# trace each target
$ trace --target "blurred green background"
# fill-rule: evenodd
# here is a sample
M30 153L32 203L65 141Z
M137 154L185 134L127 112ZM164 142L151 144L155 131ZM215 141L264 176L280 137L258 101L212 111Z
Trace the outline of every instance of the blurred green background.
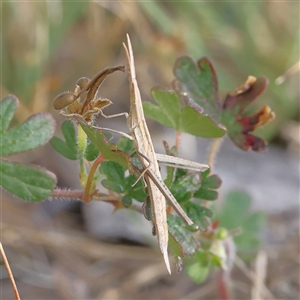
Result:
M268 104L276 114L276 119L265 126L257 134L274 141L281 141L288 133L282 128L298 128L291 135L299 137L299 74L298 70L280 85L275 84L276 79L299 61L299 2L279 1L236 2L232 1L215 2L161 1L120 1L82 2L58 1L1 2L1 98L10 93L14 94L21 100L15 122L20 123L34 113L45 111L51 112L60 122L64 120L52 106L54 97L65 90L73 90L76 80L83 76L91 77L106 67L125 64L126 60L122 45L126 40L126 33L130 34L134 52L139 85L144 101L150 100L150 89L154 86L170 87L174 77L172 71L176 58L182 55L189 55L196 60L206 55L214 64L218 76L221 99L231 90L245 81L248 75L269 77L270 83L265 93L253 104L252 109L256 110ZM127 298L134 299L130 290L138 290L137 299L150 299L148 292L165 299L185 298L196 299L199 295L199 290L194 294L188 278L185 289L182 284L183 275L177 277L172 289L168 279L157 279L158 285L165 286L165 290L156 290L151 274L147 288L143 285L131 285L140 280L142 273L134 273L136 277L131 277L132 268L138 265L154 267L153 258L160 262L162 257L140 250L135 251L121 248L116 255L116 245L106 248L98 242L87 244L85 235L73 247L80 221L78 215L58 214L51 225L43 225L49 221L43 213L39 218L33 217L40 213L38 204L31 205L14 199L2 200L4 223L14 226L25 242L14 237L8 252L15 271L17 265L26 270L27 253L32 252L31 261L44 261L45 249L55 258L51 268L47 257L45 265L49 267L56 281L48 283L51 289L42 289L38 295L35 287L48 271L37 272L33 285L22 284L22 272L18 283L21 288L21 297L26 295L25 289L37 299L58 298L55 290L60 290L63 299L76 299L63 293L66 289L59 284L69 278L70 291L74 291L85 282L87 289L104 290L97 299L117 299L116 286L120 286L119 299L126 297L126 291L131 294ZM286 240L282 232L291 232L290 215L284 215L282 219L286 223L281 227L275 227L274 234L282 239L283 246L278 255L274 252L277 248L272 245L268 249L271 261L268 265L271 287L289 291L293 296L298 294L287 281L294 277L297 285L299 272L294 271L299 239ZM104 111L108 114L126 111L129 107L128 77L120 72L110 76L101 88L101 96L112 100L115 104ZM42 158L30 151L31 161L42 164L66 180L59 182L61 186L77 186L76 168L46 153ZM57 240L66 241L52 251L52 238L45 235L49 228L59 231L63 228L73 229L76 234L67 234ZM111 276L103 278L102 264L97 265L100 271L94 272L99 259L108 261L117 268L112 269ZM50 246L37 246L44 236ZM56 204L67 202L53 202L47 206L48 211ZM10 283L6 279L6 290L11 292ZM212 291L216 293L216 283L212 281ZM162 262L162 269L158 269L157 273L163 273L165 267ZM33 273L24 273L26 281ZM87 249L95 249L91 257ZM28 231L28 227L37 229L41 231ZM295 127L286 127L294 121ZM127 260L129 267L122 267ZM5 243L9 243L9 238L4 238ZM242 280L240 273L235 278ZM279 171L276 176L283 177ZM270 172L270 181L274 174ZM23 243L23 250L18 247ZM143 258L147 263L141 264ZM41 264L31 263L36 266Z
M221 97L244 81L248 75L269 77L270 83L268 88L256 105L256 109L267 103L274 110L277 116L276 120L264 127L258 134L270 139L274 138L288 121L299 117L299 72L293 75L280 85L275 85L275 79L299 61L299 2L284 1L236 2L229 1L217 2L196 2L178 1L174 2L150 1L137 1L133 2L117 1L95 2L39 1L41 2L2 2L2 27L1 60L2 76L1 85L2 97L9 93L15 94L22 103L17 116L20 122L37 111L52 111L52 101L57 94L65 90L73 89L75 81L82 76L92 77L95 73L109 66L126 63L122 47L127 31L131 37L135 54L139 84L145 100L150 100L149 91L155 85L170 87L170 83L173 78L172 69L176 58L181 55L190 55L196 60L206 55L213 61L218 75ZM113 87L109 95L113 101L127 107L121 91L127 79L121 73L109 82ZM117 107L113 111L123 111Z

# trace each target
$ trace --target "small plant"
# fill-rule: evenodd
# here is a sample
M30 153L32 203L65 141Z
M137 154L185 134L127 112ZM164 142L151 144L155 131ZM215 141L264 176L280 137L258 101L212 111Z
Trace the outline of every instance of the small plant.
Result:
M168 165L164 183L188 216L193 221L194 226L186 225L181 217L173 214L172 206L167 206L170 241L169 245L177 261L180 270L182 258L187 272L195 282L202 282L213 268L230 271L235 252L234 242L241 251L250 245L258 243L256 235L263 223L263 217L259 214L248 215L249 197L243 193L235 192L227 196L223 210L217 212L212 203L218 199L218 190L222 182L220 177L213 173L214 161L222 137L227 133L235 145L246 152L250 150L261 152L265 150L267 143L262 139L251 134L255 129L273 119L274 114L269 107L264 107L256 114L249 116L244 113L246 107L254 101L266 88L268 81L265 77L256 78L251 76L233 91L228 93L224 100L220 101L216 72L208 58L202 58L196 64L190 57L181 57L176 62L174 68L175 79L172 83L173 91L156 87L151 90L152 99L157 103L143 103L144 112L147 116L176 131L176 139L172 148L164 141L166 155L177 157L181 133L187 133L199 137L214 139L207 162L211 169L204 171L190 171ZM98 89L107 76L118 70L125 71L123 66L105 69L92 79L82 78L77 81L74 92L65 92L57 96L54 101L54 107L73 120L66 120L62 125L64 140L53 136L50 142L54 149L68 159L77 160L80 167L80 179L82 190L78 191L62 190L55 188L56 181L54 175L43 169L25 166L1 159L1 187L27 201L42 201L48 197L57 198L75 198L87 203L94 200L110 202L116 210L125 208L136 210L144 214L146 219L153 220L152 207L141 177L146 171L143 167L134 143L129 136L122 136L116 144L112 143L110 133L93 126L94 117L100 114L105 117L102 109L111 104L110 100L96 97ZM22 124L7 130L16 108L17 99L13 96L8 96L1 101L0 143L1 157L31 149L44 144L52 137L55 125L51 116L47 114L37 114ZM96 187L99 182L109 191L105 194L100 193ZM246 231L248 240L238 235L242 228Z
M47 143L52 137L55 131L55 122L53 117L47 113L39 113L32 116L23 123L15 126L9 129L9 126L18 105L18 99L13 95L9 95L0 102L0 169L1 186L7 191L20 198L28 201L37 202L45 199L50 196L56 185L56 176L49 171L39 166L29 166L15 162L10 161L8 157L14 154L34 149Z

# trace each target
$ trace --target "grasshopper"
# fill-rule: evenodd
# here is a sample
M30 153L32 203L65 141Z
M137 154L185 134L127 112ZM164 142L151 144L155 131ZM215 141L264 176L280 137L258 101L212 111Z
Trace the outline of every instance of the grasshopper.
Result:
M139 178L143 176L144 180L146 183L152 207L154 228L157 235L160 249L163 255L168 272L171 274L171 270L168 255L168 231L166 207L165 197L170 203L178 214L179 214L188 225L193 225L193 222L186 214L162 180L157 160L157 156L154 149L149 131L144 116L141 97L136 78L133 53L129 37L127 34L127 39L128 49L125 43L123 43L128 62L128 70L130 89L130 108L129 115L127 119L129 128L134 142L136 151L144 170L142 172ZM170 156L166 164L172 164L176 163L176 159ZM200 165L202 170L210 168L208 165ZM166 162L166 155L160 155L159 158ZM186 161L184 160L179 160L178 164L183 166ZM198 165L190 162L191 168L196 169L195 165Z
M117 70L124 71L124 66L112 68L108 68L94 76L92 80L86 78L82 78L77 81L75 93L65 92L57 96L54 101L54 106L57 110L67 108L66 116L73 117L79 121L87 124L91 122L93 115L99 113L106 118L109 118L124 115L127 119L128 125L131 135L106 128L101 128L94 126L89 126L102 130L106 130L119 133L134 141L136 152L142 165L142 170L138 171L139 175L137 181L143 178L147 186L151 203L153 214L153 221L154 231L157 235L160 249L163 255L168 272L171 274L171 270L168 255L168 231L166 207L166 203L165 199L167 199L178 215L189 225L194 225L193 221L188 217L176 200L163 181L159 170L158 161L168 166L189 169L195 171L204 171L208 169L208 165L198 163L167 155L155 153L150 134L144 116L141 97L136 78L133 54L130 40L127 34L128 47L123 43L128 62L128 71L130 87L130 109L129 113L122 113L110 116L107 116L102 113L102 109L112 103L106 99L95 100L95 95L100 85L107 76ZM82 104L78 105L76 101L84 92L87 92L86 100Z

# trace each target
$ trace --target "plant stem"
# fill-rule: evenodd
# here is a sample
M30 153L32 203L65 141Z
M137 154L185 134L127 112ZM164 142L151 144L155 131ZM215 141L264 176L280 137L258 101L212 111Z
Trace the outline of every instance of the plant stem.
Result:
M211 172L211 174L214 166L214 164L215 158L217 153L219 149L221 144L222 138L215 138L213 142L210 149L208 157L208 165L210 166Z
M52 198L65 199L77 199L83 201L84 197L84 193L83 190L73 190L59 189L57 188L52 191L51 196Z
M228 300L228 293L226 284L226 280L224 275L224 271L221 270L219 273L218 277L217 275L218 287L220 298L220 300Z
M84 201L85 203L89 203L91 200L91 192L92 186L94 183L94 175L100 163L101 164L104 160L104 159L102 155L101 153L93 163L89 173L87 179L84 191Z
M216 156L217 153L219 149L221 144L222 138L216 138L212 143L209 152L207 162L208 160L208 164L210 167L210 173L214 172L213 171L214 164ZM208 208L210 204L210 201L204 201L203 204L203 206Z
M77 131L78 151L79 160L80 172L80 182L82 187L85 187L86 185L87 177L87 173L85 165L84 155L87 145L87 136L79 124L77 126Z
M181 137L181 132L180 131L176 131L175 148L176 146L177 152L178 150L180 145Z

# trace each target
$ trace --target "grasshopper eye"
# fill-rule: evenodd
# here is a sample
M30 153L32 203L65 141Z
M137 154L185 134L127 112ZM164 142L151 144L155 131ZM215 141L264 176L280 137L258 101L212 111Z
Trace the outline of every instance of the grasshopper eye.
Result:
M77 98L76 95L71 92L64 92L60 94L54 99L53 105L54 109L59 110L60 110L68 106L74 102Z
M81 91L82 90L89 84L91 80L89 78L85 77L82 77L78 79L76 83L76 85L80 87Z

